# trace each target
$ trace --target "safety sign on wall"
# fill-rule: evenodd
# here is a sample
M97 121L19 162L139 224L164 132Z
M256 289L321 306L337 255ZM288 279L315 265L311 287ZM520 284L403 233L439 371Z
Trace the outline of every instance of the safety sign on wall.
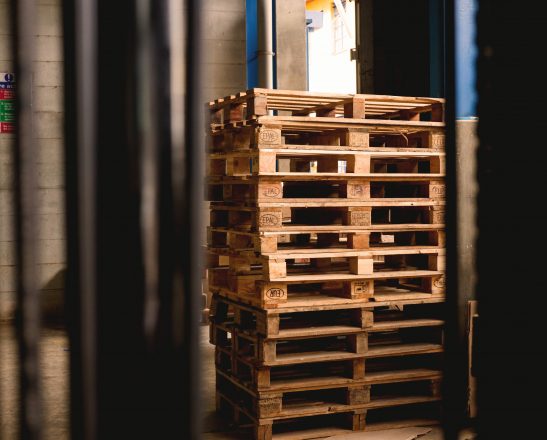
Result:
M13 73L0 73L0 133L13 133L15 130L15 78Z

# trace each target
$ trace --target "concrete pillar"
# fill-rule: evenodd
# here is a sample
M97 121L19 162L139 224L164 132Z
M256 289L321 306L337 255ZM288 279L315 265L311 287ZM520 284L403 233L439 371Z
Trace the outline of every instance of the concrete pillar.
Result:
M306 26L305 1L283 0L276 0L276 45L277 89L306 90L307 76L306 45Z
M476 0L455 0L455 21L456 39L455 43L456 83L456 133L458 188L458 227L459 267L460 275L459 280L460 298L461 304L467 299L474 299L475 279L476 275L475 266L475 242L477 233L475 211L477 187L476 178L476 151L478 146L476 108L476 46L475 42L476 24Z

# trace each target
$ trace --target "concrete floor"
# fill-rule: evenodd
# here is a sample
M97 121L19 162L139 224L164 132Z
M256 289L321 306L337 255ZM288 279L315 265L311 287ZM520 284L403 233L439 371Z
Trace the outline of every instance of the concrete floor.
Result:
M60 329L44 329L42 333L42 363L45 433L45 440L64 440L69 438L68 433L68 343L65 332ZM8 440L17 438L16 433L18 408L17 353L17 345L13 327L3 323L0 327L0 405L0 438Z
M68 342L65 332L61 329L45 329L42 333L42 360L45 434L45 440L68 440ZM16 439L17 404L17 381L15 377L17 370L17 347L13 327L4 324L0 326L0 401L3 405L0 409L0 439ZM215 413L214 382L214 347L208 343L208 329L205 325L201 330L201 345L203 360L202 376L203 380L202 389L204 416L204 440L228 440L249 439L248 434L235 431ZM431 432L419 438L425 440L443 440L442 431L437 427L433 427ZM472 439L472 435L463 435L462 440ZM362 434L363 440L367 438L366 434Z

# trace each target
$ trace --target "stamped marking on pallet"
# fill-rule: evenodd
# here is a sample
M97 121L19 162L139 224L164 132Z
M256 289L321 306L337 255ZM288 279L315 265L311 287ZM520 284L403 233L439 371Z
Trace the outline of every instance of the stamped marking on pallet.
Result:
M370 293L370 291L371 283L367 281L358 281L353 283L354 291L357 294L363 294Z
M281 195L281 191L280 187L276 186L267 186L262 188L261 194L265 197L270 198L277 198Z
M275 213L266 213L260 215L259 222L260 226L281 226L282 221L281 220L281 216Z
M440 277L436 279L434 279L433 284L436 287L441 288L445 288L445 279L444 277Z
M280 130L262 128L259 132L259 140L261 143L268 144L280 144L281 139L280 138Z
M357 226L366 226L371 224L371 212L353 211L351 213L351 224Z
M431 196L436 197L445 197L446 195L446 189L445 185L441 184L437 184L439 185L431 185L430 188Z
M441 148L445 146L445 135L440 135L436 134L431 136L431 147L434 148Z
M364 197L368 194L369 190L368 191L369 186L368 185L360 184L351 184L353 185L349 185L349 188L350 196L355 197Z
M280 288L271 288L266 291L266 297L270 299L286 299L287 297L287 293L284 289Z

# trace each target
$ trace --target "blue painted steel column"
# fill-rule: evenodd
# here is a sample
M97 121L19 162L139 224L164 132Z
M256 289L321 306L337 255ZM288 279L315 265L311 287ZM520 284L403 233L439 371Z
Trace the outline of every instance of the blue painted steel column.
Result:
M246 62L247 84L248 89L253 88L258 86L258 29L257 6L257 0L246 0Z
M477 96L476 91L476 59L477 55L476 40L476 22L477 0L455 0L455 47L456 91L456 119L473 119L477 116L476 105Z

